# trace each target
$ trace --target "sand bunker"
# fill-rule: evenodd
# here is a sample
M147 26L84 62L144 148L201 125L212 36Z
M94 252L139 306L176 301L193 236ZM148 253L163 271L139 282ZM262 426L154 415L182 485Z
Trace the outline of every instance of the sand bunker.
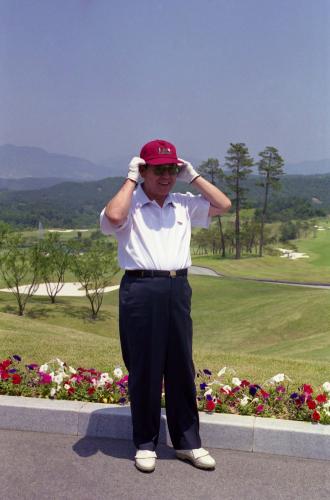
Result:
M309 255L305 254L306 253L295 252L291 250L287 249L279 248L277 249L282 252L281 258L287 258L295 260L295 259L304 258L309 258Z
M78 232L86 232L90 230L88 229L47 229L47 232L57 232L61 233Z
M57 296L73 296L77 297L81 296L85 296L85 291L81 287L81 283L65 283L62 289L58 292ZM40 284L37 290L34 295L39 296L48 296L45 284ZM110 286L105 288L104 292L110 292L119 289L119 285L114 286ZM19 291L24 294L30 286L28 284L23 286L19 287ZM0 289L0 292L10 292L10 289ZM56 284L52 282L51 286L55 288Z

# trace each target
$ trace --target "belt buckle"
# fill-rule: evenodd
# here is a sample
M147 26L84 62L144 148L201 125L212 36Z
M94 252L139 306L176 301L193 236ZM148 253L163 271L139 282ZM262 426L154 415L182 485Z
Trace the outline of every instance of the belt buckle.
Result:
M176 276L177 274L175 270L169 272L171 278L177 277Z

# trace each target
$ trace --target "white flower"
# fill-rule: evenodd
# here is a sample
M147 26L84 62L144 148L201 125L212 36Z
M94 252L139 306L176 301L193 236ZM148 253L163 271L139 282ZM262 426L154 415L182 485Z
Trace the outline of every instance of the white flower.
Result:
M225 367L224 367L218 372L217 376L219 377L225 373L227 368Z
M47 372L48 368L48 364L44 364L40 366L39 371L39 372L43 372L43 373Z
M107 372L103 373L100 376L101 379L112 384L113 383L113 379L111 378Z
M55 375L53 371L48 374L51 376L52 381L54 381Z
M259 402L259 398L257 398L259 397L255 398L251 401L254 402Z
M100 380L98 381L97 386L100 387L104 386L105 384L109 382L111 384L113 383L113 379L111 377L110 378L108 373L102 373L100 376Z
M207 390L204 394L205 398L207 395L211 395L212 393L212 388L211 388Z
M241 384L241 380L239 378L235 377L232 378L232 383L236 386L240 386Z
M276 383L284 381L285 377L284 373L280 373L274 376L270 379L272 382L276 382Z
M221 388L227 393L229 393L231 391L231 387L229 385L225 385Z
M329 408L330 410L330 400L328 400L325 404L324 402L323 408Z
M59 385L63 382L63 376L60 372L58 375L54 376L53 380Z
M77 372L73 367L69 366L69 372L73 374L76 374Z
M117 378L121 378L123 376L123 372L122 372L121 368L117 367L113 372L114 376Z
M246 406L248 404L249 400L249 399L246 395L241 399L240 404L240 406Z
M70 385L69 384L65 384L64 387L67 391L68 390L70 389Z
M322 387L324 391L329 393L330 391L330 382L326 381L328 382L325 382L322 386Z
M63 367L64 363L63 361L62 361L58 358L56 358L57 361L59 365Z
M54 389L53 387L50 392L50 396L54 397L53 396L55 395L56 391L55 387Z

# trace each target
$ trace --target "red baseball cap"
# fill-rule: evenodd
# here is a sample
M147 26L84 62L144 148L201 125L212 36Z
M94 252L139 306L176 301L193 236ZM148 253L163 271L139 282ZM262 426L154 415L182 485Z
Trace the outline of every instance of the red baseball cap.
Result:
M145 160L146 163L151 165L174 164L182 164L183 162L178 159L175 146L168 141L162 140L157 139L147 143L142 148L140 153L140 157Z

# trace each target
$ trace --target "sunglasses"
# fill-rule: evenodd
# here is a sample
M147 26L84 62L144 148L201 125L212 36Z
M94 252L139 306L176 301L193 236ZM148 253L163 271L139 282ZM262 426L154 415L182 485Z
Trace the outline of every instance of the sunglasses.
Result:
M151 166L153 173L158 176L162 175L167 172L170 175L177 175L180 171L180 167L176 165L158 165L154 166ZM146 166L149 167L149 165Z

